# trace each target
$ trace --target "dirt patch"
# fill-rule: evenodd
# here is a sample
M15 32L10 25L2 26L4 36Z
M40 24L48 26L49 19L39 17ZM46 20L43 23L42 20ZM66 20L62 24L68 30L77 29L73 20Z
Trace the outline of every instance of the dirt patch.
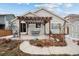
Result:
M19 40L15 40L7 39L9 40L4 39L0 39L0 56L21 56L30 55L30 54L22 52L19 48L20 43L24 41Z

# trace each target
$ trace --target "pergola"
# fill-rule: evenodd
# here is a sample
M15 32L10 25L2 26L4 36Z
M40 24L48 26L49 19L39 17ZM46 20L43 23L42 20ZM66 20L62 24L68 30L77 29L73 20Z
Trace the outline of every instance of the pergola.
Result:
M25 21L25 22L27 25L32 24L40 23L44 25L44 33L45 31L45 24L49 22L49 35L50 33L50 19L51 21L52 17L33 17L27 16L29 17L25 16L17 16L17 18L19 21L19 27L21 22L21 21ZM20 26L19 28L19 37L20 35ZM27 27L27 33L28 31L28 25Z

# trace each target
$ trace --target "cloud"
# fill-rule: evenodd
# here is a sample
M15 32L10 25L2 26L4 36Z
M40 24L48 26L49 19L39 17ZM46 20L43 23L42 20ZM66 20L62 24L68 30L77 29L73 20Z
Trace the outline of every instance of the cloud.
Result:
M79 11L65 11L65 14L79 14Z
M66 8L69 8L73 6L74 5L70 3L66 3L62 5Z
M55 13L59 14L59 15L64 16L69 14L72 14L72 13L78 13L78 11L71 11L70 8L73 7L73 4L72 3L48 3L48 4L36 4L35 7L44 7L52 11L54 11ZM64 6L62 7L62 6ZM64 8L63 7L64 7Z
M54 4L50 3L45 4L47 3L43 4L36 4L33 6L38 7L45 7L52 8L56 8L61 4L57 4L53 3Z
M30 3L16 3L19 5L26 4L26 5L30 5Z
M61 14L59 13L62 12L62 9L59 7L63 4L61 3L52 3L54 4L50 3L46 3L48 4L37 4L33 6L38 7L44 7L51 11L52 11L57 14Z
M43 7L49 9L47 10L56 11L54 10L59 11L60 11L59 6L63 4L60 3L56 3L58 4L54 3L53 4L51 3L46 3L44 4L36 4L33 6L38 7Z
M0 8L0 14L9 14L9 11L3 10L5 9Z

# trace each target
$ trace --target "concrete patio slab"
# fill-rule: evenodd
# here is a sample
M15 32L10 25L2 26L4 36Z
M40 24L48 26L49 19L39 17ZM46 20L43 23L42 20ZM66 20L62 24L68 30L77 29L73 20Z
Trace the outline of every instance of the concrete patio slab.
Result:
M30 45L28 41L24 41L20 46L20 50L21 50L26 53L34 54L41 55L46 55L59 54L71 54L69 55L79 54L79 46L74 43L73 42L73 41L66 38L67 44L67 46L61 47L62 46L58 47L54 46L50 47L41 47L43 48L39 47Z

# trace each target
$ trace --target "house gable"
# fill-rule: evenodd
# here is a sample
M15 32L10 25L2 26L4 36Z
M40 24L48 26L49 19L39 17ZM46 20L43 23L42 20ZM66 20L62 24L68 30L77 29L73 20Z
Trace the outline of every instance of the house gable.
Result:
M41 17L42 16L46 17L44 16L46 16L54 18L56 18L61 21L62 21L62 20L67 22L67 21L58 15L57 15L54 13L44 8L42 8L34 12L35 14Z
M43 9L39 9L41 10L38 10L35 12L34 13L39 16L41 17L42 16L52 16L52 14L51 14L45 10Z
M33 14L35 13L30 12L26 14L23 15L26 16L30 16L34 17L38 15Z

